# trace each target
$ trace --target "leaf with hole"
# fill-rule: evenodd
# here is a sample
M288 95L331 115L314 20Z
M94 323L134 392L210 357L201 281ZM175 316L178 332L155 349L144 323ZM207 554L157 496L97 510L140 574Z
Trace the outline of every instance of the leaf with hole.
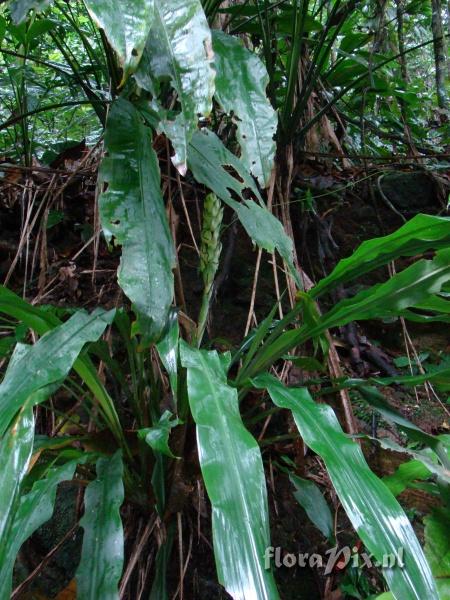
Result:
M274 217L262 203L261 198L251 177L240 160L230 152L226 148L214 133L204 130L195 133L189 146L188 165L197 181L204 184L210 189L235 211L248 234L258 246L272 253L277 249L279 253L289 266L291 274L299 287L301 283L293 262L293 242L286 233L280 221ZM245 199L244 190L250 190L260 202L260 205L251 200ZM241 203L233 199L230 189L243 199ZM231 167L240 179L233 177L226 167Z
M155 341L160 338L166 325L174 294L173 269L175 265L175 252L167 220L164 203L160 187L160 174L157 156L152 147L151 130L145 126L139 113L130 102L119 98L112 106L108 119L105 136L105 148L107 155L103 160L101 168L101 179L108 186L99 201L101 219L104 232L108 239L114 237L115 243L122 245L122 255L118 275L119 284L132 302L137 315L137 329L148 341Z
M266 94L266 89L269 79L265 66L257 55L245 48L241 39L229 35L221 31L213 30L214 64L217 72L215 97L227 113L232 114L237 127L237 139L241 147L241 160L247 170L254 175L262 187L267 187L273 169L276 145L274 138L277 128L277 115L272 107Z

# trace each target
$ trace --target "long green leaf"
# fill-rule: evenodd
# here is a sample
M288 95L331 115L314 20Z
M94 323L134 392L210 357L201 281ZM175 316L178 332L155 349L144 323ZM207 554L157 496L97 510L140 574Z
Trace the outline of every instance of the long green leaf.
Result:
M268 184L273 167L276 147L274 138L277 128L277 115L266 96L266 88L269 82L269 78L264 64L255 53L251 52L244 47L242 40L219 31L215 30L213 34L214 63L217 72L216 77L216 90L215 95L218 101L228 114L232 113L237 127L237 138L241 147L241 159L246 168L254 175L263 188Z
M76 574L77 586L77 597L87 600L114 600L119 598L118 585L122 573L124 557L124 542L123 529L120 514L120 508L124 499L124 489L122 480L123 468L121 452L117 451L111 458L100 458L97 463L97 479L88 485L85 494L85 512L80 524L84 530L81 560Z
M450 218L439 217L423 214L418 214L400 228L391 234L386 236L365 241L350 257L340 261L330 275L321 280L310 292L313 297L317 297L341 284L345 283L381 266L396 258L403 256L414 256L430 249L438 249L450 246Z
M197 181L201 182L213 191L227 204L236 211L237 215L248 234L258 246L272 253L276 248L289 267L291 273L300 288L301 283L293 262L293 242L287 235L281 223L269 211L265 206L256 204L253 200L246 200L243 194L244 190L251 190L260 201L260 196L251 177L240 160L230 152L226 148L214 133L204 130L195 133L189 146L188 165ZM239 181L228 172L225 167L232 167L242 181ZM242 198L241 204L232 198L231 190Z
M137 83L154 94L158 92L161 80L169 80L177 93L181 111L173 120L166 118L162 123L162 127L171 140L175 150L175 155L172 159L175 166L183 175L186 171L187 146L197 126L199 116L206 116L211 112L214 89L214 71L212 67L212 48L211 33L200 0L155 0L155 21L148 38L143 60L136 74Z
M49 311L39 307L33 306L5 287L0 285L0 313L4 313L23 322L41 336L62 324L62 321ZM73 368L91 391L98 402L106 422L119 442L124 443L121 425L112 399L105 388L89 356L80 356L74 363Z
M0 498L0 541L8 537L8 532L19 496L22 482L27 472L33 449L34 431L34 419L32 407L29 403L21 411L1 441L0 450L0 471L1 475Z
M98 309L90 315L81 311L72 316L67 322L57 327L43 336L35 345L28 347L19 345L19 354L9 367L0 386L0 437L4 434L14 416L32 394L48 386L62 381L68 374L84 345L88 342L97 340L114 318L114 310L108 312Z
M442 451L439 455L439 457L445 466L442 466L438 461L435 453L428 448L417 450L407 447L401 446L390 438L378 438L380 439L373 440L380 445L384 449L392 451L398 454L404 454L413 458L419 461L427 468L429 472L437 476L438 480L445 482L446 486L450 484L450 471L447 466L450 456L448 445L441 441L443 448L447 455L446 460L442 461Z
M50 6L53 2L53 0L13 0L10 3L10 8L11 14L13 21L17 24L21 23L26 18L29 11L33 9L37 12L41 12Z
M212 519L214 550L219 580L235 600L266 600L279 598L271 573L265 569L264 555L270 539L267 497L264 472L260 451L256 442L244 426L239 411L237 391L227 385L226 371L230 360L228 355L220 356L214 351L209 352L193 349L183 342L180 346L181 363L187 368L187 382L190 407L197 426L197 438L199 457L203 476L212 507Z
M396 600L437 600L438 596L435 584L428 564L412 527L402 508L386 486L375 475L368 466L359 445L344 434L331 407L325 404L318 404L313 401L306 388L287 388L275 378L267 374L259 377L254 381L255 386L267 389L274 403L278 406L292 411L297 427L306 444L323 459L333 484L344 508L356 531L366 547L382 565L384 555L389 554L397 555L401 548L404 552L404 567L397 566L383 570L384 576Z
M78 461L71 461L60 467L51 468L45 479L37 481L33 486L30 492L22 497L7 536L0 539L0 598L7 600L11 596L12 573L17 555L23 543L43 524L50 519L53 509L58 483L72 479Z
M119 99L112 106L108 120L105 137L105 148L108 154L103 161L101 169L101 178L109 187L100 197L100 211L103 229L107 238L114 236L116 242L122 246L122 256L118 277L119 283L134 305L138 316L139 328L145 337L153 341L159 338L166 324L173 297L173 270L175 263L175 252L167 221L160 185L160 173L157 157L151 145L151 131L144 124L138 111L127 100Z
M353 320L360 320L395 316L405 308L417 305L431 295L439 292L444 284L450 279L450 249L439 250L433 260L422 260L418 261L406 269L395 275L386 282L372 287L359 293L353 297L339 302L333 309L323 316L320 327L342 326Z
M433 260L420 260L403 271L395 275L386 282L374 286L338 303L332 310L320 317L316 324L306 324L298 329L291 330L284 333L274 342L265 345L250 367L251 376L260 372L291 349L309 339L316 337L328 329L339 326L343 326L353 321L396 316L403 313L406 308L417 305L432 294L439 293L443 286L450 278L450 248L438 252Z
M99 28L103 29L118 58L119 64L123 71L122 84L136 70L141 58L154 16L154 0L84 0L89 12Z

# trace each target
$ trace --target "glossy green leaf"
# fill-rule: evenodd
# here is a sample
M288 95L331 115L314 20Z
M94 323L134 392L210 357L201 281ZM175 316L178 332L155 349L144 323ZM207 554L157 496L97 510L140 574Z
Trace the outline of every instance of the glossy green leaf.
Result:
M404 316L407 320L423 323L443 322L448 323L450 322L450 301L437 293L422 301L409 309L402 311L401 316Z
M390 490L394 496L398 496L400 494L416 480L420 480L427 479L431 474L428 468L419 460L409 460L409 461L402 463L393 474L383 477L383 481Z
M313 481L301 478L290 472L289 477L295 489L293 494L298 503L302 506L311 522L320 530L325 537L331 541L334 537L334 527L333 518L329 507L324 497L319 488Z
M353 297L339 302L333 309L323 316L322 327L342 326L353 320L359 320L395 316L403 309L418 304L432 294L439 292L444 284L450 279L450 249L438 251L434 259L418 261L406 269L395 275L386 282L372 287L359 293Z
M34 430L34 418L31 403L27 403L20 412L2 439L0 445L0 471L2 475L0 491L0 540L5 540L8 536L9 529L11 525L17 503L19 499L21 484L27 472L33 450Z
M110 44L117 54L119 64L123 72L122 84L137 68L142 55L154 16L154 0L84 0L90 14L99 28L103 29Z
M76 313L66 322L46 334L33 346L27 346L19 345L16 358L10 365L0 386L0 435L3 435L14 416L32 394L45 387L62 381L68 374L84 345L88 342L97 340L114 318L114 310L107 312L97 308L91 315L81 311Z
M271 342L264 345L248 370L246 376L253 376L264 370L276 360L295 347L309 340L315 338L332 327L343 326L353 321L390 317L402 314L407 307L416 305L433 294L438 293L450 278L450 248L437 252L433 260L420 260L401 272L390 278L387 282L373 286L360 292L353 297L341 301L315 323L306 323L301 327L287 331Z
M60 467L55 467L49 470L45 479L39 480L34 484L30 492L21 498L11 526L8 531L8 535L0 540L0 598L5 599L10 598L12 581L12 572L17 555L23 543L42 525L52 517L57 487L59 483L72 479L76 466L77 461L71 461Z
M176 458L171 451L169 445L169 438L171 430L181 423L178 419L172 419L173 415L170 411L165 411L156 426L149 428L142 429L138 431L138 436L143 440L154 450L171 458Z
M287 235L280 221L273 216L265 207L245 198L243 192L247 189L251 190L260 201L260 196L251 177L239 159L226 149L220 140L214 133L205 130L194 134L189 148L188 165L196 180L209 188L236 212L240 221L250 237L260 247L272 253L276 248L289 267L291 272L299 288L301 284L293 262L293 242ZM242 181L238 181L224 167L232 167ZM232 198L230 189L242 198L241 204Z
M450 245L450 218L440 217L423 214L418 214L404 225L390 235L365 241L350 257L340 261L330 275L322 279L310 292L313 297L317 297L322 294L367 272L375 269L401 256L413 256L418 255L427 250L432 249L436 250Z
M344 434L332 409L328 405L315 403L306 388L288 388L272 376L267 374L259 377L254 381L255 386L267 389L274 403L278 406L292 411L298 429L306 444L324 460L329 475L342 504L357 533L368 550L382 563L383 555L392 554L396 555L402 547L404 551L404 567L397 566L383 570L383 574L396 600L408 599L413 600L437 600L438 596L432 574L413 529L403 510L389 490L368 467L359 445Z
M273 167L276 148L274 137L276 133L278 120L277 115L266 96L266 88L269 82L269 78L264 64L256 54L246 49L241 39L227 34L221 31L215 30L213 36L214 63L216 70L216 88L215 95L219 103L226 112L233 115L233 119L237 126L237 139L241 147L241 159L247 170L254 175L262 187L267 187Z
M123 473L123 466L121 452L117 451L111 458L100 458L97 463L97 478L89 484L86 490L84 499L85 511L80 523L84 531L81 559L76 573L77 589L77 597L87 600L115 600L119 598L118 585L122 574L124 558L124 537L120 511L121 506L124 500Z
M214 351L209 352L193 349L182 341L180 347L181 362L187 369L187 383L190 407L197 427L197 440L200 463L205 484L212 507L212 521L214 549L219 581L235 600L266 600L279 598L271 572L265 569L264 560L265 549L270 545L269 521L265 477L260 451L256 442L244 426L239 411L237 390L227 385L226 371L229 365L229 355L220 356Z
M0 313L4 313L23 322L37 333L43 335L62 324L62 321L51 312L42 307L33 306L5 287L0 285ZM73 367L97 400L106 422L119 442L124 442L121 425L112 399L105 388L89 356L80 356L75 362Z
M435 578L439 594L441 600L447 600L450 596L450 516L447 508L439 508L434 510L431 514L424 519L425 529L425 552Z
M120 285L132 302L137 313L139 331L148 339L154 341L160 337L165 327L173 297L173 269L175 265L175 252L167 221L164 203L160 187L160 173L157 157L151 145L152 138L150 129L144 126L139 112L127 100L119 99L113 104L108 119L105 137L105 148L108 154L102 162L101 173L102 180L109 185L100 198L100 211L103 229L107 238L114 237L116 243L122 245L122 255L118 278Z
M155 21L148 38L144 56L135 78L139 85L154 94L158 92L160 80L169 80L176 92L181 111L173 120L166 118L162 123L162 127L172 142L175 152L172 162L183 175L186 171L187 146L197 126L199 117L209 115L212 107L212 99L214 91L214 71L212 67L212 48L211 33L200 0L155 0Z
M42 307L38 307L30 304L24 300L19 296L4 286L0 286L0 312L21 321L41 336L62 323L52 312Z
M9 5L12 18L15 23L18 24L25 20L30 10L33 10L37 12L41 12L50 6L53 2L53 0L12 0Z

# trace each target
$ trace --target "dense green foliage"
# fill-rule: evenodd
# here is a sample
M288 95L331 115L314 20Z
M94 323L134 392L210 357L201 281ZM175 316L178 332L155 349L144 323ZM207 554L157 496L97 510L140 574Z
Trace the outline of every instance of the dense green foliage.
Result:
M450 218L419 214L392 234L365 242L316 285L307 285L295 258L293 241L271 210L274 186L290 191L289 164L299 152L328 150L373 153L374 157L393 152L435 154L447 144L446 90L430 74L434 63L431 7L421 0L373 7L369 2L262 1L231 3L210 0L44 1L12 0L0 16L2 86L0 135L5 161L48 164L63 146L84 136L90 144L104 143L97 190L101 225L106 241L122 249L117 281L130 303L111 311L58 311L29 304L4 287L0 287L0 313L34 332L34 344L16 344L0 387L0 464L3 468L0 498L0 600L10 597L14 564L21 546L51 515L59 482L83 476L85 513L80 522L84 532L80 563L76 575L78 598L119 598L120 579L127 568L121 506L135 507L160 527L150 598L167 599L167 578L179 510L174 509L190 429L195 428L200 470L211 506L214 554L219 582L235 600L278 599L277 575L264 565L265 550L271 546L264 456L239 408L250 392L261 406L270 396L274 411L288 410L305 444L323 460L334 488L359 538L376 559L405 547L405 566L381 570L388 588L396 600L448 598L435 547L443 541L446 517L437 510L427 518L425 552L394 493L396 481L384 482L371 471L357 442L344 432L331 406L315 401L317 379L289 387L268 372L291 360L300 346L320 368L330 354L328 330L356 321L397 318L448 323L450 283ZM274 317L280 301L231 353L202 347L220 259L224 206L232 210L255 245L282 260L292 306L284 316ZM176 177L188 175L205 194L198 265L204 286L200 311L188 330L179 328L175 297L176 246L166 204L156 143L163 135L171 144L171 160ZM442 503L449 509L449 438L429 435L397 413L380 392L380 386L399 382L340 378L329 376L331 390L355 389L388 420L392 420L415 442L413 459L429 472ZM80 400L90 423L77 436L34 438L33 406L41 407L61 388ZM362 276L405 256L412 261L392 275L341 300L332 295L343 283L358 283ZM441 390L450 390L449 368L400 380L406 386L432 379ZM346 124L345 141L330 134L330 120ZM329 514L319 528L331 539ZM302 503L318 490L305 485ZM326 297L329 309L321 313L316 303ZM101 339L106 329L115 342L108 345ZM303 481L288 469L298 489ZM314 146L314 135L326 144Z

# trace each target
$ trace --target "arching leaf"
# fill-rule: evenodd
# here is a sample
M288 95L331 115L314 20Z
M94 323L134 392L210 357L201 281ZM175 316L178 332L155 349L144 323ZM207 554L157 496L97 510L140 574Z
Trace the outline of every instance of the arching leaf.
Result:
M114 317L114 311L105 312L101 309L97 309L90 315L81 311L76 313L67 321L46 334L33 346L17 345L15 355L8 368L0 387L0 435L4 434L15 414L25 403L32 394L50 385L63 381L72 367L83 347L87 342L96 341L103 333L107 325L111 323ZM35 396L42 401L42 396Z
M61 320L49 311L44 308L31 305L6 287L0 285L0 313L4 313L22 322L41 336L62 324ZM93 363L88 355L78 357L73 366L75 372L76 371L97 400L107 423L118 441L123 442L123 436L119 418L113 401L100 378Z
M379 267L398 257L418 255L429 249L437 250L443 247L448 247L450 243L450 219L446 217L440 217L423 214L418 214L397 230L386 236L365 241L356 250L351 256L340 261L330 275L322 279L311 291L312 296L317 297L341 284L345 283Z
M306 444L323 459L332 482L342 504L357 533L368 550L381 565L385 555L399 556L403 552L403 566L399 565L383 569L383 574L396 600L410 599L415 600L438 600L437 590L428 564L412 527L402 508L386 486L369 468L359 445L344 434L331 407L327 405L314 402L306 388L287 388L272 375L264 374L254 380L255 386L267 389L274 404L281 408L291 410L298 429Z

